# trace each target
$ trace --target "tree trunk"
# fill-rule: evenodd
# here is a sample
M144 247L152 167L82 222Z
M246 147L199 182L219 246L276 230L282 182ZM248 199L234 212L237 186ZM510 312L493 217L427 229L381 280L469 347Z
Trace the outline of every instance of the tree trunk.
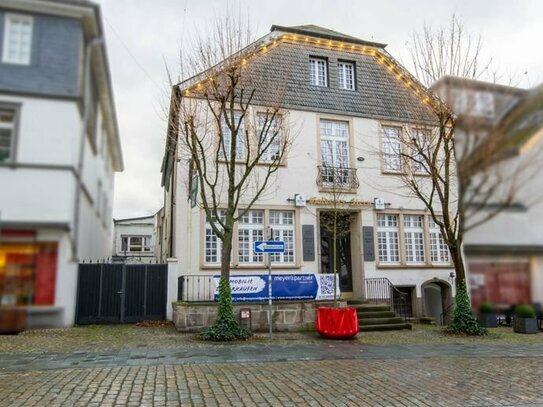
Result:
M465 269L464 258L460 245L455 245L449 248L455 270L456 276L456 287L458 288L463 283L465 283L466 277Z
M224 239L222 240L221 261L221 278L225 278L229 283L230 271L230 263L232 247L232 241L233 235L232 231L225 231Z

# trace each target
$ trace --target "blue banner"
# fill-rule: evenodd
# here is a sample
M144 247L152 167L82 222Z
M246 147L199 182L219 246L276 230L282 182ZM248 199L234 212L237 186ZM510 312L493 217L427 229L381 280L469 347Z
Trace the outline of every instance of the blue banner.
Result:
M333 274L282 274L280 275L272 275L272 300L329 300L334 298L333 279ZM230 282L233 302L263 302L268 301L268 275L236 275L230 277ZM214 276L215 289L214 300L218 302L218 292L219 276ZM337 281L337 293L339 297L339 284Z

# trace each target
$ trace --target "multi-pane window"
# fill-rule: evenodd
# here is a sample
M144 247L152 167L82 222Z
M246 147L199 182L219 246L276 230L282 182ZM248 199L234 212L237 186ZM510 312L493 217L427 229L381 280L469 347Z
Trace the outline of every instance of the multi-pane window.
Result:
M240 124L241 112L233 112L234 122L229 124L237 128L235 159L239 160L243 159L244 155L244 130L243 119ZM221 159L229 159L232 139L232 134L231 130L223 116L221 119L222 140L222 144L220 147L220 151L219 155ZM229 116L228 118L228 122L232 121L231 120L230 112L226 112Z
M320 86L324 87L328 86L327 60L320 58L310 58L309 62L310 64L310 81L311 85Z
M15 121L16 111L13 109L11 109L0 107L0 162L6 161L12 159L13 153L13 147L15 135Z
M320 120L320 139L322 172L324 183L332 186L335 184L343 184L348 182L349 169L349 137L348 122L325 120Z
M26 65L30 64L31 58L32 38L33 20L32 16L13 14L5 14L4 38L2 62Z
M121 248L122 252L128 252L132 253L136 252L140 253L143 252L151 252L151 236L146 236L122 236L122 246Z
M272 121L272 115L264 113L257 113L257 141L260 147L263 151L260 160L266 162L272 162L280 158L281 150L281 116L275 115Z
M222 242L218 237L213 230L209 220L210 219L206 219L205 230L205 252L204 254L206 263L219 263L221 254ZM225 210L219 210L219 215L222 221L226 220L225 219ZM213 220L215 225L220 229L220 226L217 220L214 218Z
M260 210L250 210L243 215L239 220L238 227L238 259L239 263L263 263L263 255L260 253L255 253L253 247L254 242L264 240L264 211Z
M270 210L269 215L269 223L273 232L272 236L273 240L285 241L285 249L284 253L270 254L272 262L279 263L295 263L295 257L294 230L295 227L294 216L294 211L286 211Z
M430 239L431 255L431 259L432 263L450 263L449 251L447 246L444 241L439 225L437 225L432 217L429 217L429 231Z
M338 62L338 84L341 89L354 90L355 88L355 77L354 70L355 72L354 66L355 67L354 63L350 62Z
M382 148L384 171L400 172L402 170L401 147L401 127L383 126Z
M424 230L423 215L404 215L404 231L405 247L406 263L424 263L425 260L424 255Z
M380 214L377 217L377 231L378 249L379 261L382 263L400 263L399 246L399 234L398 215Z
M413 142L411 156L411 166L413 173L425 173L425 169L429 167L425 160L424 156L428 148L428 143L430 143L431 137L431 131L428 129L422 129L418 128L413 130Z
M474 115L490 117L494 116L494 96L491 92L481 91L476 91L473 96L474 97L473 110L472 110Z

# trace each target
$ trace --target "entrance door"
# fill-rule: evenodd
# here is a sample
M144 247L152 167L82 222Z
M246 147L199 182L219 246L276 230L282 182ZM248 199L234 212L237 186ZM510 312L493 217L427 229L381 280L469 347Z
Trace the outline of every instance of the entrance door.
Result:
M347 219L338 221L338 235L336 249L336 256L337 260L336 265L339 278L339 287L341 292L353 292L352 275L351 246L350 229L345 230L346 225L349 225L350 214L339 214ZM326 216L330 213L321 214L321 273L333 273L334 256L333 251L333 229L326 226L330 223Z

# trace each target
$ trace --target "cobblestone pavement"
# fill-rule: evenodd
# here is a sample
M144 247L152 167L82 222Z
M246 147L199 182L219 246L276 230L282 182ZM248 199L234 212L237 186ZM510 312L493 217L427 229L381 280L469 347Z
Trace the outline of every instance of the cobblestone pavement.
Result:
M112 352L27 353L0 355L0 406L111 406L115 405L152 406L405 406L543 406L543 345L434 344L370 346L354 342L280 345L255 344L188 346L174 348L135 348Z
M148 406L337 406L528 406L543 405L543 358L469 358L463 357L441 358L432 357L419 359L375 359L244 363L138 366L57 369L0 374L0 406L104 406L115 405Z

